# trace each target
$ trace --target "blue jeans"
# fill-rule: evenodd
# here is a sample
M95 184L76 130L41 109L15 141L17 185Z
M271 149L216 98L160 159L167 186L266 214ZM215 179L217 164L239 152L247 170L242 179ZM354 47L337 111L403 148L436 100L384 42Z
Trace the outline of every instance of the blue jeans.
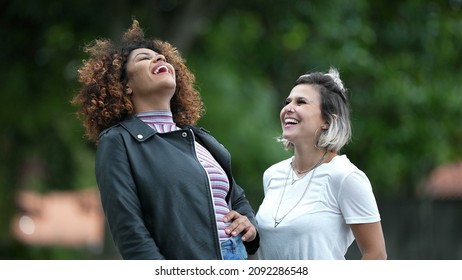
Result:
M248 256L244 245L242 240L241 239L242 235L237 235L239 236L232 237L226 241L222 242L221 245L221 249L224 261L225 260L247 260Z

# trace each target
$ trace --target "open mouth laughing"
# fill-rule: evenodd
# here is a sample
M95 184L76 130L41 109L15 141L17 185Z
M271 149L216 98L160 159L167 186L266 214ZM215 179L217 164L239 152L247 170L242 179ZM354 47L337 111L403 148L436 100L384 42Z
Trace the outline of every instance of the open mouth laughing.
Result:
M284 121L284 126L287 127L296 125L300 122L299 121L293 118L286 118Z
M165 65L161 65L155 68L154 69L152 73L155 75L167 73L169 73L169 70L167 66Z

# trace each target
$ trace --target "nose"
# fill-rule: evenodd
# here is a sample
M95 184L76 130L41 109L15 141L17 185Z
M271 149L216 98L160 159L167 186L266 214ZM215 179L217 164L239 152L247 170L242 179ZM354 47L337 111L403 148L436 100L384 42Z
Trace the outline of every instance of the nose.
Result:
M157 54L155 58L155 60L156 62L161 61L166 62L166 60L165 56L161 54Z
M294 108L291 106L289 105L285 107L286 113L291 113L295 112Z

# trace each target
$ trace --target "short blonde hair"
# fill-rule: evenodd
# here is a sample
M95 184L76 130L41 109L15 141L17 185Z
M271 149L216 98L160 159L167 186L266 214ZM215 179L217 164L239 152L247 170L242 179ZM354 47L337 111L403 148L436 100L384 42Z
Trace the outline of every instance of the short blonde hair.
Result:
M339 71L335 68L330 68L329 72L325 73L318 72L303 74L295 81L294 86L301 84L306 84L313 85L319 91L321 99L321 112L322 118L329 124L328 129L321 131L317 139L316 144L317 148L337 153L351 140L352 130L351 131L350 113L347 96L347 91L344 87L343 83L340 78ZM281 137L278 138L283 144L286 149L292 148L293 144Z

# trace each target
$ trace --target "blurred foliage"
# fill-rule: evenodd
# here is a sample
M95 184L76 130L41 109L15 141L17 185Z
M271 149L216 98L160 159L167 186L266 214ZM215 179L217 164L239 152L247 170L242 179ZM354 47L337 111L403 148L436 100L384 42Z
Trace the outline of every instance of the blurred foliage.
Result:
M194 72L208 112L200 123L231 151L235 178L244 187L256 211L263 196L261 180L263 171L270 165L291 155L274 140L280 134L279 111L296 78L305 72L325 71L331 66L338 67L350 94L353 123L353 141L343 150L354 163L368 174L378 197L411 198L417 195L420 185L430 170L439 165L459 160L462 155L462 133L458 120L462 119L462 96L459 85L462 33L462 0L398 0L264 1L184 0L132 1L124 0L108 1L72 0L68 1L16 0L0 4L0 36L6 40L0 47L1 76L4 82L0 84L0 198L0 258L75 258L96 257L91 253L82 252L65 254L58 248L29 250L13 240L8 231L11 214L15 212L14 195L17 190L30 189L45 192L52 190L71 190L96 186L93 171L94 145L85 141L81 125L76 119L69 101L77 89L76 70L84 56L81 48L91 40L100 37L117 38L129 26L132 16L138 19L148 35L171 41L183 53Z
M203 37L196 42L191 59L204 89L204 96L214 102L205 102L215 111L206 118L208 126L223 126L227 119L234 121L225 131L215 128L217 135L233 134L222 139L232 151L239 172L237 177L252 187L259 183L259 174L277 158L281 159L288 156L277 152L271 137L276 135L274 125L278 126L279 103L287 96L296 77L306 72L325 71L331 66L339 67L344 81L350 92L354 138L344 151L370 178L378 196L411 198L418 195L420 184L435 166L460 159L462 152L460 144L462 133L456 120L462 118L462 98L458 84L462 56L459 51L462 34L462 1L376 1L372 4L364 0L339 1L295 1L290 5L283 1L274 1L268 6L265 1L240 2L230 9L203 33ZM243 146L238 134L247 135ZM208 73L201 72L204 64ZM261 89L254 89L256 83ZM243 120L252 118L250 123ZM255 162L247 166L255 158Z

